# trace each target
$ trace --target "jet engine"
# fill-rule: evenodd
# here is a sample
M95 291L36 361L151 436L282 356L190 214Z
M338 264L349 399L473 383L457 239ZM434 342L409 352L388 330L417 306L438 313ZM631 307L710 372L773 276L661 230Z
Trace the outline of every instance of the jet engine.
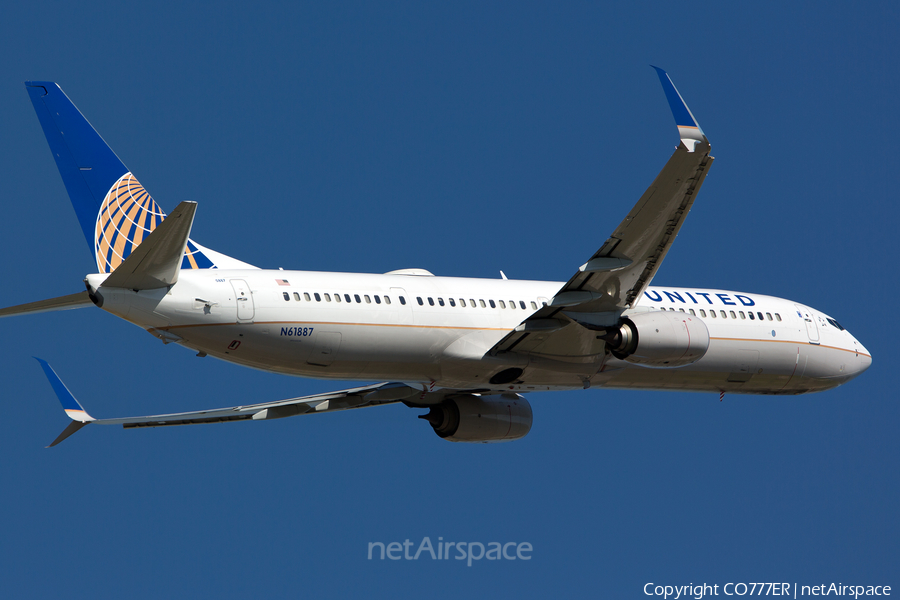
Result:
M622 322L617 330L607 336L607 346L614 357L642 366L660 368L671 368L684 366L695 362L704 356L708 349L710 340L708 330L704 322L698 317L681 312L654 311L631 315Z
M525 398L517 394L499 394L487 396L465 395L448 398L440 404L431 407L429 413L418 417L429 421L436 434L444 439L455 442L474 442L484 443L510 441L522 438L530 431L533 419L532 407Z

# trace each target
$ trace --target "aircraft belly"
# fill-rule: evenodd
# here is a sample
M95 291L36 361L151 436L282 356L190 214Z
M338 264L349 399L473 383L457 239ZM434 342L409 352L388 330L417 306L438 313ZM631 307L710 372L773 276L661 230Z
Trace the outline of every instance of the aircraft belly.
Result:
M809 344L805 341L712 339L707 355L695 364L673 369L652 369L614 360L615 369L599 372L591 382L602 387L641 389L676 389L680 390L756 394L798 394L829 389L842 383L844 379L826 376L837 372L834 361L839 361L846 352L839 349L829 349Z
M221 324L217 326L184 326L172 329L184 338L183 344L231 362L289 374L319 378L352 379L383 379L411 381L428 381L440 378L440 369L434 356L440 344L426 336L402 336L391 328L333 324L322 325L317 323L302 325L278 323L258 323L254 324Z

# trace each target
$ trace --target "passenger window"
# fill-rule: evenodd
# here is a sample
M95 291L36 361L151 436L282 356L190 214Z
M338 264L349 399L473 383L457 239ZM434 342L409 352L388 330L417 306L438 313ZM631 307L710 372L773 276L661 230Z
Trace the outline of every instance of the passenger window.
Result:
M295 301L300 301L301 299L300 294L297 292L293 292L293 296Z
M542 305L545 307L549 305L548 304L546 301L542 301Z
M288 293L287 292L283 292L283 297L285 301L289 301L290 299L290 297Z
M489 302L490 307L492 308L496 308L496 305L493 299L490 299Z
M434 306L435 305L434 300L430 297L427 298L427 299L430 306Z
M772 314L768 312L767 311L766 316L769 321L772 321L773 319Z
M385 304L389 305L391 304L391 300L389 296L385 295L384 298Z
M379 295L375 295L374 298L376 304L381 304L381 300Z
M466 301L462 298L460 298L459 301L461 307L466 307Z
M753 312L752 311L748 311L748 313L750 320L755 320L755 317Z
M680 308L679 311L683 313L685 312L684 308Z
M480 306L483 308L487 307L486 306L485 301L483 299L479 299Z
M701 317L705 317L707 316L705 310L703 309L699 309L700 315Z
M440 306L444 306L445 304L443 298L439 297L438 300L438 302Z
M341 296L339 293L335 293L334 296L335 301L339 303L341 302Z
M475 300L470 298L469 302L470 302L471 307L476 308L476 304ZM484 305L482 300L482 307Z
M401 305L406 305L405 297L401 296L399 298Z
M371 300L369 296L370 295L364 295L364 297L365 303L370 304L371 304Z
M524 310L526 309L526 305L524 301L519 301L520 308Z
M689 309L689 312L692 316L696 316L696 312L695 314L694 309Z
M421 297L417 297L417 301L420 306L424 305L423 304L423 301Z
M354 294L354 298L356 302L357 303L361 303L361 299L359 294Z
M781 317L779 313L775 313L775 315L776 321L780 322L782 321Z
M743 320L747 317L745 317L745 313L742 311L738 311L739 314L741 319Z
M329 293L325 293L323 294L326 301L327 302L331 302L331 296Z
M537 306L535 301L531 301L530 303L533 310L537 310Z
M449 303L451 307L455 307L456 305L455 300L452 298L448 298Z
M349 294L344 294L345 301L348 303L352 302L351 301L351 298Z
M736 319L737 317L735 311L729 311L730 315L732 319Z
M315 300L318 302L322 301L321 300L321 297L319 293L314 293Z
M516 308L516 304L514 300L510 300L509 302L509 306L511 309L515 309Z
M761 321L763 320L763 316L762 312L757 312L758 317Z
M506 306L503 300L499 300L499 304L500 308L506 308Z

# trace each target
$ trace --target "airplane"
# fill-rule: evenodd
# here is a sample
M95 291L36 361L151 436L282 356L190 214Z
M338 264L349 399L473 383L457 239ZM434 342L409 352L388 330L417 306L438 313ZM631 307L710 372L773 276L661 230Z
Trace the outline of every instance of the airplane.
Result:
M367 274L262 269L202 246L189 237L198 204L183 201L167 216L55 82L30 81L25 84L98 270L84 277L86 291L0 310L0 317L95 306L146 330L165 344L175 343L205 355L263 370L304 377L384 382L322 394L218 409L137 417L96 419L88 414L46 361L37 359L71 422L49 446L55 446L87 424L119 424L131 428L274 419L398 403L429 411L421 415L441 439L457 442L501 442L523 438L532 428L533 412L524 394L541 391L606 388L725 393L790 395L829 390L852 379L870 367L872 356L835 318L800 303L765 295L708 288L655 287L650 285L689 212L713 162L710 143L666 72L654 66L677 126L680 143L655 180L601 247L564 282L483 279L436 276L420 267Z

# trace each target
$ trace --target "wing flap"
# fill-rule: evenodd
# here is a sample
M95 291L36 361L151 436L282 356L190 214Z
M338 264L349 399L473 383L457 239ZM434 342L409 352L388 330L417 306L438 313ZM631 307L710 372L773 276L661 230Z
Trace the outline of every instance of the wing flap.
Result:
M569 308L578 312L600 312L621 310L631 307L653 278L680 230L713 161L712 157L701 152L690 152L683 146L679 146L655 180L605 243L556 295L590 292L591 296ZM624 267L606 270L587 270L589 265L598 263L603 259L612 261L617 259Z
M259 404L190 412L95 420L95 424L120 424L127 428L202 424L246 420L264 420L281 418L314 412L331 412L339 410L391 403L399 400L369 402L364 398L365 393L374 392L389 384L381 383L363 387Z
M550 358L567 362L593 363L603 358L605 350L605 341L597 336L597 332L586 328L570 319L565 326L552 330L540 328L518 328L509 334L491 349L492 355L510 352ZM523 325L529 325L527 320Z

